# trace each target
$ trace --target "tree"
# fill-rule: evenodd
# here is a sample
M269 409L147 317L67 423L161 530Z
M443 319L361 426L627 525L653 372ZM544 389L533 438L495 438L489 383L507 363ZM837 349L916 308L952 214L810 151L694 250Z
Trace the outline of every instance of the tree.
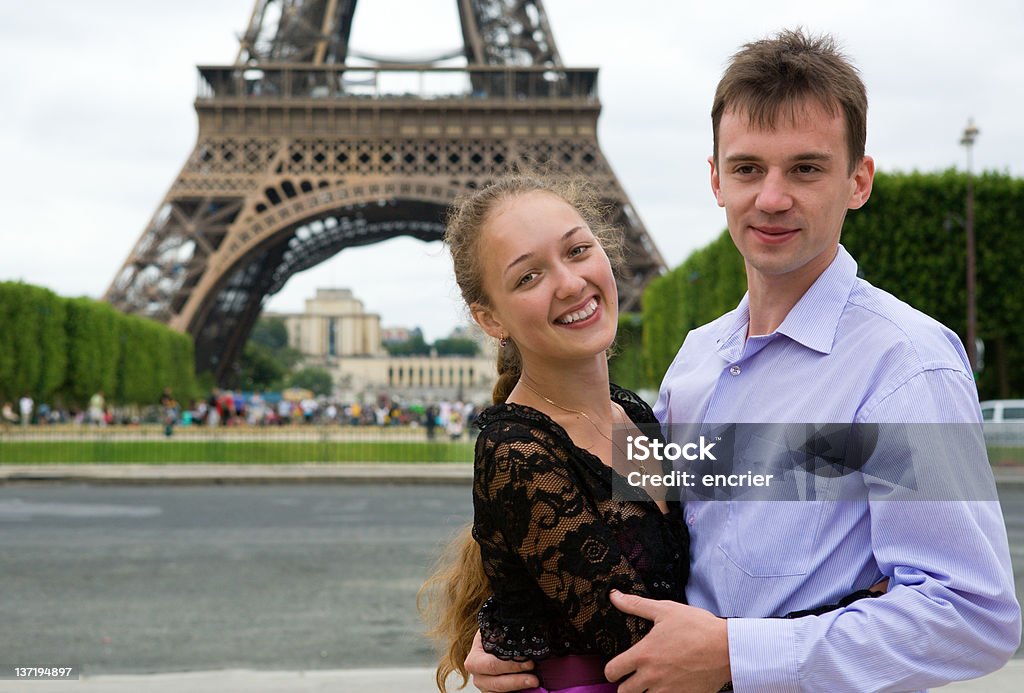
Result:
M431 347L425 341L421 333L416 332L410 336L408 340L401 342L385 343L384 346L388 353L394 356L429 355Z
M245 345L242 356L239 360L239 386L244 390L252 391L275 390L279 389L288 372L288 368L273 353L268 347L251 340Z
M257 322L236 364L238 376L237 381L239 387L246 390L275 390L280 388L287 375L301 360L301 353L288 345L288 332L284 321L279 318L261 317Z
M288 347L288 334L286 325L282 319L270 317L260 317L253 329L248 341L264 346L273 352Z
M434 348L438 356L475 356L479 351L479 346L477 342L468 338L450 337L435 341Z
M289 379L289 386L311 390L314 394L327 396L331 394L333 389L333 381L329 372L322 368L316 367L305 367L292 374Z

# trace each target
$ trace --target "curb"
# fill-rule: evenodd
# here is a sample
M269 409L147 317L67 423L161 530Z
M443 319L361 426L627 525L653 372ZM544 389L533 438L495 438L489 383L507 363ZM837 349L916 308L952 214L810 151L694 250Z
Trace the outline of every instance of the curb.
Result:
M468 485L472 483L473 467L468 463L433 463L429 464L385 463L310 464L281 465L127 464L66 464L0 465L0 484L29 483L68 483L85 482L95 484L128 485L271 484L335 483L348 484L378 484L383 483L420 485L443 484Z
M1024 469L1012 468L1001 468L997 467L992 469L997 487L1024 487Z

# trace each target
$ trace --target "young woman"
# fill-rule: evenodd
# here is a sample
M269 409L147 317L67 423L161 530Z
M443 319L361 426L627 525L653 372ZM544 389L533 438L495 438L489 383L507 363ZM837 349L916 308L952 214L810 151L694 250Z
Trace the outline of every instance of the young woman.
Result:
M609 385L607 354L615 336L618 316L617 293L612 267L619 250L618 234L603 221L595 195L580 182L552 182L527 176L507 177L463 200L451 215L446 234L460 291L478 325L500 343L494 405L480 413L474 472L472 537L467 533L426 588L441 587L440 604L435 600L435 634L449 645L438 667L437 683L443 693L448 675L456 670L467 680L463 662L478 628L485 650L503 659L532 660L543 691L569 690L575 693L611 693L618 688L603 678L604 663L646 635L651 623L615 610L608 598L611 589L658 599L682 599L688 571L688 540L677 502L617 499L612 492L613 478L626 485L612 466L613 457L621 470L625 455L615 439L638 425L656 423L650 408L634 393Z

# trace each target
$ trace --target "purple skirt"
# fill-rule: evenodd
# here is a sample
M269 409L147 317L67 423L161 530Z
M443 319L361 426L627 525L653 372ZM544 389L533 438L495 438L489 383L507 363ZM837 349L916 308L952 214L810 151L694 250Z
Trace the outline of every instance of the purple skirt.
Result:
M617 693L618 684L608 682L604 676L605 660L599 656L583 655L566 655L537 661L533 672L540 681L540 686L524 690L519 693Z

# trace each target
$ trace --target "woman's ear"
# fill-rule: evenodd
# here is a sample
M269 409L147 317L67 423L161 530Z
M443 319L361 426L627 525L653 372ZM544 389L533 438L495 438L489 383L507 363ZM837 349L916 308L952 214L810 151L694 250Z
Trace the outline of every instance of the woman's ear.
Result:
M469 306L471 314L474 320L486 334L495 339L499 339L508 336L500 322L496 317L491 309L479 303L474 303Z

